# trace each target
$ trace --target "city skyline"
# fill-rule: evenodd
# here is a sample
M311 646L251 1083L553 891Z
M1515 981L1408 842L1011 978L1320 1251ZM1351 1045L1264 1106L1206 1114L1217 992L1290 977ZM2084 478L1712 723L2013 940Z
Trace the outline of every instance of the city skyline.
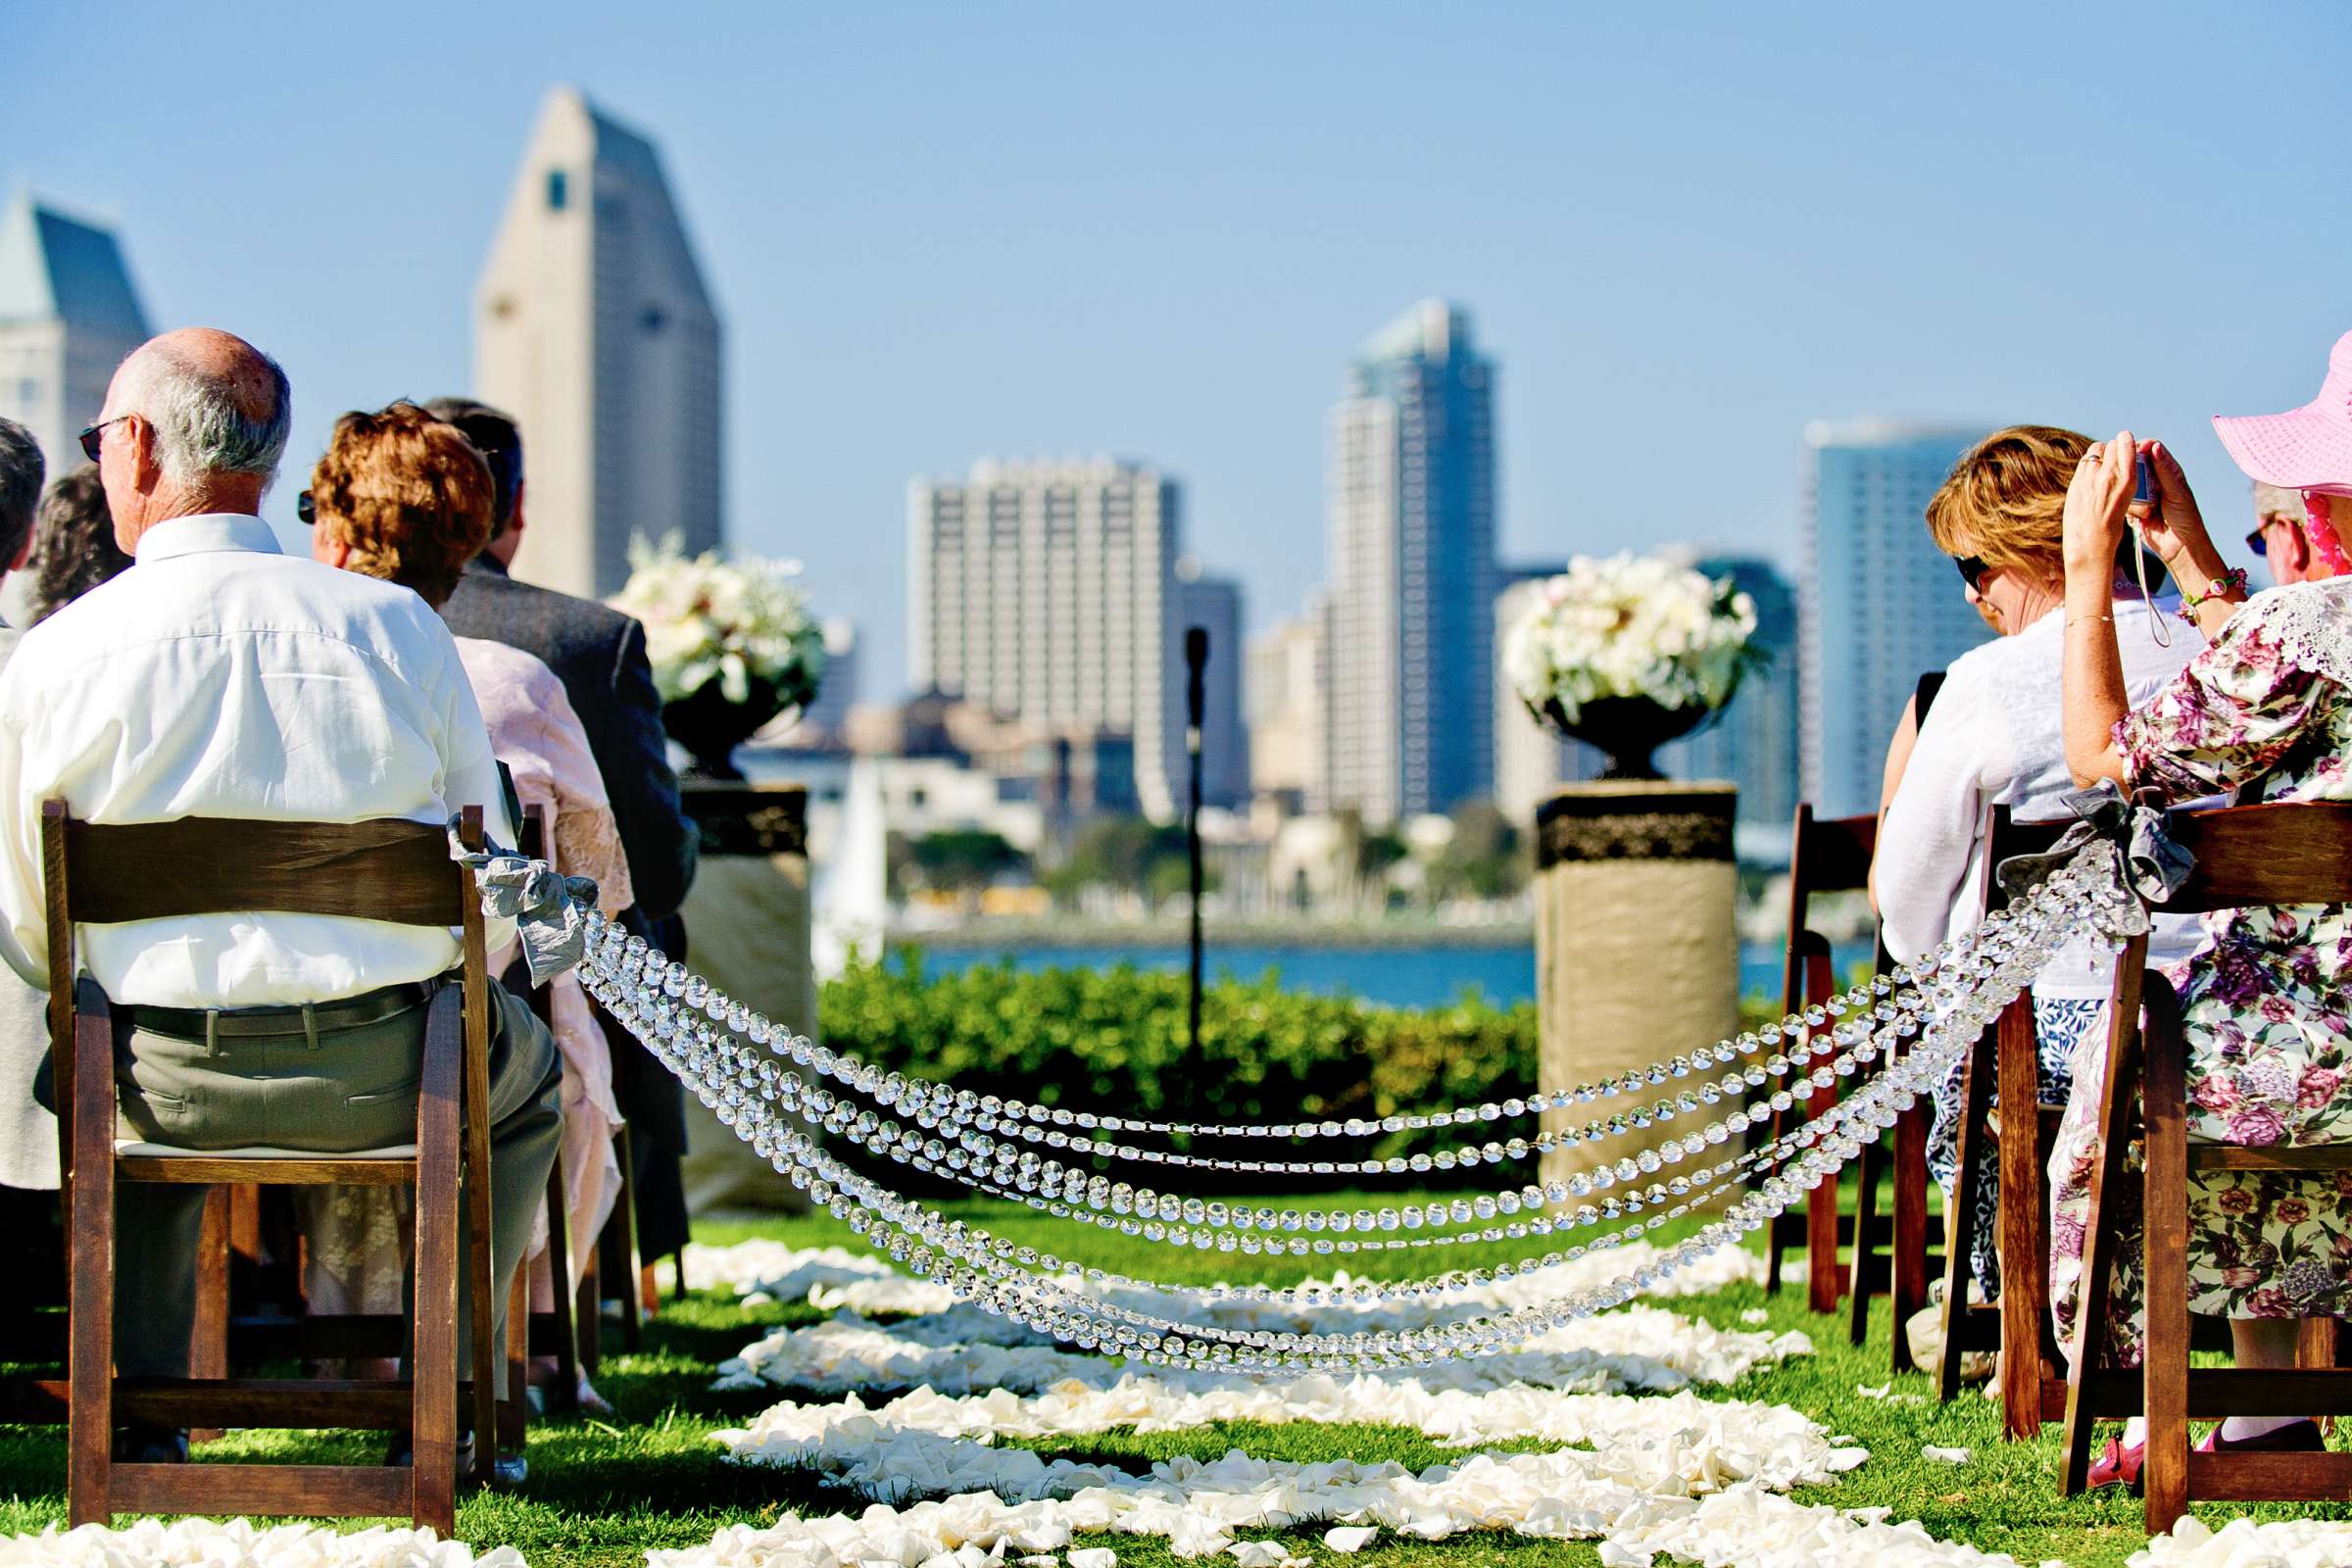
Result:
M1825 8L1794 18L1720 9L1687 29L1470 6L1440 15L1379 10L1339 30L1303 12L1250 11L1245 50L1227 14L1155 20L1031 6L987 19L947 13L744 15L728 64L691 33L644 38L593 5L565 17L504 10L469 19L467 49L433 48L328 14L260 27L260 61L225 38L133 33L109 51L110 114L96 117L70 74L26 73L0 101L0 192L27 188L120 228L153 322L240 328L286 363L297 392L289 480L305 472L337 412L467 387L470 290L543 91L566 79L656 136L728 320L722 486L735 544L806 561L818 607L866 630L872 694L904 689L899 512L908 473L957 470L989 451L1146 452L1187 480L1196 551L1248 583L1253 631L1294 612L1322 573L1319 433L1335 360L1400 302L1437 292L1467 301L1510 377L1498 474L1503 555L1528 560L1697 538L1792 566L1803 426L1866 414L1984 426L2034 418L2107 434L2124 423L2177 443L2216 516L2233 519L2240 496L2205 416L2294 405L2345 315L2338 279L2352 216L2310 194L2333 187L2325 142L2274 137L2265 122L2304 115L2279 74L2342 26L2338 12L2291 5L2073 15L1982 7L1971 28L2033 37L2034 49L1965 50L1925 19ZM2082 177L2125 168L2166 217L2165 241L2113 266L2119 225L2085 210ZM2121 79L2194 83L2157 115L2119 117L2075 68L2088 50ZM260 67L272 91L189 108L172 86L193 71L234 80ZM27 59L70 58L66 15L34 12L14 32ZM429 157L388 158L384 126L421 123ZM1966 117L1919 114L1921 80L1967 101ZM293 538L291 481L266 507ZM2027 180L2007 172L2046 165L2083 176Z

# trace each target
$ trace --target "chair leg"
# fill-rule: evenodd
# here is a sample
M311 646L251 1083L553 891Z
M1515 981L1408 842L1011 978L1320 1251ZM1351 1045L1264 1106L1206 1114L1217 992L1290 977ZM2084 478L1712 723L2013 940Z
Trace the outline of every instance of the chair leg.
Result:
M570 1238L566 1208L567 1174L561 1151L551 1170L547 1195L552 1309L557 1337L558 1388L550 1402L550 1409L577 1410L578 1401L579 1355L574 1313L575 1297L570 1265Z
M601 1371L602 1324L602 1275L601 1247L592 1246L583 1260L581 1281L573 1297L573 1314L581 1374L593 1380Z
M1943 1348L1936 1373L1936 1397L1947 1403L1960 1392L1961 1342L1969 1309L1968 1289L1972 1279L1971 1256L1975 1198L1987 1172L1987 1123L1994 1072L1988 1032L1972 1046L1964 1072L1953 1196L1945 1210L1945 1292L1942 1306Z
M517 1269L509 1289L503 1393L497 1399L497 1447L502 1453L522 1454L527 1445L527 1402L530 1316L529 1269L527 1265Z
M1863 1144L1857 1161L1857 1194L1849 1273L1848 1343L1858 1347L1867 1339L1871 1303L1882 1276L1875 1242L1878 1214L1878 1189L1886 1154L1881 1138Z
M1996 1217L2001 1286L2000 1382L2006 1437L2030 1441L2040 1432L2044 1371L2042 1338L2048 1303L2048 1217L2039 1135L2039 1066L2031 997L2023 995L2006 1007L1994 1025L1999 1095L2005 1113L1998 1152L1999 1185Z
M1809 1190L1806 1210L1808 1268L1808 1304L1815 1313L1834 1313L1846 1284L1838 1259L1838 1181L1831 1175ZM1810 999L1830 996L1832 975L1828 952L1825 947L1807 953L1805 959L1805 995ZM1826 1115L1836 1102L1836 1086L1813 1087L1804 1099L1806 1116L1816 1118Z
M207 1191L200 1228L196 1263L194 1313L188 1363L191 1378L219 1379L228 1376L227 1336L230 1268L231 1188L217 1185ZM190 1431L190 1443L210 1442L220 1436L219 1429L204 1428Z
M74 1152L69 1240L72 1255L69 1333L69 1518L72 1526L111 1523L114 1354L114 1275L116 1189L114 1147L116 1108L111 1015L95 985L80 986L74 1016L72 1141Z
M615 1138L620 1175L620 1188L608 1233L618 1224L624 1286L620 1294L623 1302L622 1343L626 1350L635 1354L643 1349L644 1303L639 1283L643 1268L635 1209L635 1185L632 1151L628 1129L620 1129Z
M1916 1106L1900 1115L1893 1133L1892 1168L1894 1180L1890 1272L1890 1298L1893 1328L1890 1366L1895 1373L1915 1370L1908 1331L1910 1319L1929 1304L1928 1216L1926 1149L1929 1120L1925 1106Z
M2139 1081L2141 1038L2139 1020L2146 950L2145 936L2130 939L2119 956L2115 994L2110 1009L2109 1037L2100 1114L2100 1152L2094 1168L2085 1228L2085 1248L2079 1287L2074 1351L2069 1367L2062 1494L2079 1495L2086 1487L2093 1426L2101 1414L2087 1380L2101 1369L2111 1293L2110 1280L2116 1247L2107 1223L2125 1175L2132 1094Z
M462 1153L460 1111L463 1050L456 994L443 990L430 1004L418 1120L418 1173L415 1209L412 1507L416 1524L447 1537L455 1532L455 1460L459 1376L457 1324L461 1261L458 1241Z
M2143 1049L2145 1153L2143 1217L2146 1338L2142 1370L2147 1435L2146 1464L2143 1470L2147 1528L2151 1535L2167 1533L2187 1508L2189 1451L2187 1383L2189 1356L2186 1111L2185 1061L2178 1005L2168 983L2158 976L2147 986L2147 1024Z

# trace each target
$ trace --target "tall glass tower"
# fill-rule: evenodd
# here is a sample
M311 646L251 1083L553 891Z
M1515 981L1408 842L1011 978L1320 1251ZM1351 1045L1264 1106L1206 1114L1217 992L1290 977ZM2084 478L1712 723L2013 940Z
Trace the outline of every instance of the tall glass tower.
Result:
M1494 782L1493 617L1496 582L1493 363L1477 351L1465 309L1433 299L1414 306L1366 341L1350 370L1347 394L1329 417L1327 510L1330 571L1329 670L1324 780L1317 807L1355 810L1375 826L1491 796Z
M1808 427L1801 512L1803 565L1799 591L1800 748L1803 794L1821 815L1853 815L1877 810L1887 744L1922 672L1940 669L1991 633L1967 602L1954 564L1936 548L1924 523L1925 507L1960 456L1986 432L1974 429L1929 428L1872 421Z

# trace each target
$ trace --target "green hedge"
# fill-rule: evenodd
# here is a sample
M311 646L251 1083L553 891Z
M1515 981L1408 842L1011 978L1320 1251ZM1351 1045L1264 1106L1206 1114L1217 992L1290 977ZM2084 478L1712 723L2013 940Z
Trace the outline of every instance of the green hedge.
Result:
M1182 975L1129 967L1018 972L1007 963L982 963L956 973L926 974L918 952L902 948L881 964L859 964L823 988L819 1012L826 1043L898 1070L1035 1103L1084 1105L1151 1119L1180 1121L1376 1118L1528 1094L1534 1089L1538 1024L1533 1004L1497 1007L1474 999L1435 1009L1399 1009L1286 991L1272 980L1212 983L1204 997L1200 1050L1195 1056L1187 1043L1187 985ZM1392 1134L1373 1149L1382 1157L1460 1143L1464 1130ZM1201 1152L1245 1154L1231 1147Z

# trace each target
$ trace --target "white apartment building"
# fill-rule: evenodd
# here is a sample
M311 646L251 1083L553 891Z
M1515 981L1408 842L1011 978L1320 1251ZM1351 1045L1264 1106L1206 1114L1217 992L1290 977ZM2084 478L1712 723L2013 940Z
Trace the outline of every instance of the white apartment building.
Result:
M525 441L525 536L514 568L519 577L576 595L604 598L625 582L630 539L679 533L690 553L721 544L721 327L655 146L566 86L553 89L544 102L475 294L474 395L515 416Z
M0 212L0 416L28 427L41 448L52 479L84 462L76 443L79 429L98 418L112 374L122 359L151 334L120 246L112 230L22 195Z
M1040 726L1089 725L1132 736L1138 796L1147 814L1163 821L1179 815L1185 799L1183 618L1178 483L1146 464L1100 459L1090 461L977 463L966 477L913 481L908 495L909 677L914 686L986 705L999 713Z
M1250 641L1245 691L1245 707L1250 737L1250 786L1256 795L1287 797L1301 806L1319 790L1323 769L1325 681L1324 608L1318 603L1299 618L1283 622Z

